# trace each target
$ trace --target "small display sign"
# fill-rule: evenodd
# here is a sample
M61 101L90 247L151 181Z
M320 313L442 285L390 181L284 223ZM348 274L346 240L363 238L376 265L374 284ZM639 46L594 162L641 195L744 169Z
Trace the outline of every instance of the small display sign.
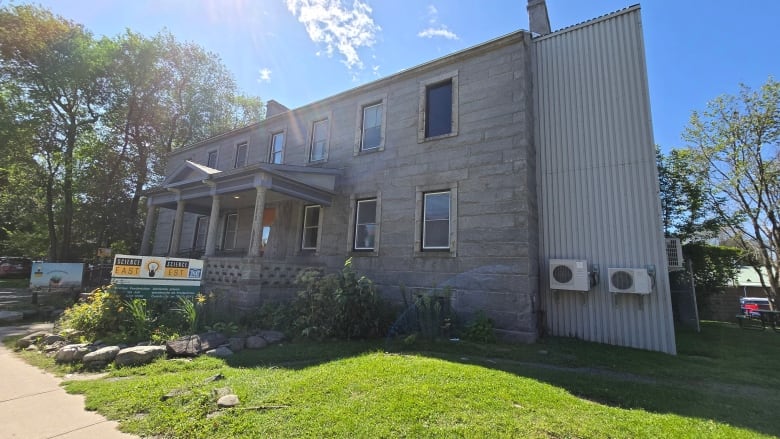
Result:
M193 296L200 292L203 269L203 260L129 255L115 255L112 273L112 282L120 294L132 298L164 298L178 296Z

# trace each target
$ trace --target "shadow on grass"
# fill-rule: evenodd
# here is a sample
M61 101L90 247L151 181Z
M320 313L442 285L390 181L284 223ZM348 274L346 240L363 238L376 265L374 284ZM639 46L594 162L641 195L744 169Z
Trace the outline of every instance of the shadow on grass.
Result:
M677 338L678 356L555 337L546 338L533 345L481 344L465 342L417 342L408 346L400 341L389 346L384 340L341 342L304 342L275 345L263 350L241 352L225 360L230 367L274 367L299 370L337 360L385 350L404 355L416 355L493 369L536 380L564 389L581 398L623 409L640 409L657 413L710 420L774 436L780 429L780 419L776 415L776 407L780 406L780 378L776 372L777 353L780 346L780 335L769 331L762 332L741 330L736 325L716 322L703 322L701 333L680 331Z

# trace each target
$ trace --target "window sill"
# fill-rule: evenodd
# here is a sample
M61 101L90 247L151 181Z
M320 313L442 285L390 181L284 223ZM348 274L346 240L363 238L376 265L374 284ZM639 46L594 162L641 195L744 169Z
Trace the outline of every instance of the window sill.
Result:
M327 159L322 159L320 160L306 162L306 166L320 166L327 163Z
M379 255L378 250L351 250L349 253L350 257L378 257Z
M369 149L362 150L358 150L354 155L357 156L366 155L376 153L383 151L384 151L384 145L377 147Z
M454 132L443 134L437 136L425 137L419 142L417 143L423 143L425 142L438 140L447 138L454 137L458 135L457 131L454 131Z

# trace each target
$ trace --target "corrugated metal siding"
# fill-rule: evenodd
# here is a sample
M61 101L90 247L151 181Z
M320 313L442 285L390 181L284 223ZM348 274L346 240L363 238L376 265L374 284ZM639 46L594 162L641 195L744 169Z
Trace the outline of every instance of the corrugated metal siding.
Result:
M632 8L534 40L535 57L534 68L536 131L540 210L540 284L547 329L551 334L676 354L664 239L660 218L660 206L641 23L639 7ZM600 267L599 284L588 292L549 291L549 258L584 259ZM611 267L643 268L653 265L657 271L655 290L648 296L609 293L607 269Z

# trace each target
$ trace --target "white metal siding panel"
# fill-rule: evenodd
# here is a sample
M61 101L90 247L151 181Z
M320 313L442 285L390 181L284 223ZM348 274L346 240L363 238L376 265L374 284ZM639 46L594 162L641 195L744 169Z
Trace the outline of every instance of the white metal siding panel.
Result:
M547 329L551 334L676 354L664 239L660 218L660 206L639 7L632 8L534 40L534 77L540 223L540 284ZM587 293L549 291L549 258L586 259L600 268L599 285ZM653 265L657 272L655 290L648 296L609 293L607 271L609 267L642 268Z

